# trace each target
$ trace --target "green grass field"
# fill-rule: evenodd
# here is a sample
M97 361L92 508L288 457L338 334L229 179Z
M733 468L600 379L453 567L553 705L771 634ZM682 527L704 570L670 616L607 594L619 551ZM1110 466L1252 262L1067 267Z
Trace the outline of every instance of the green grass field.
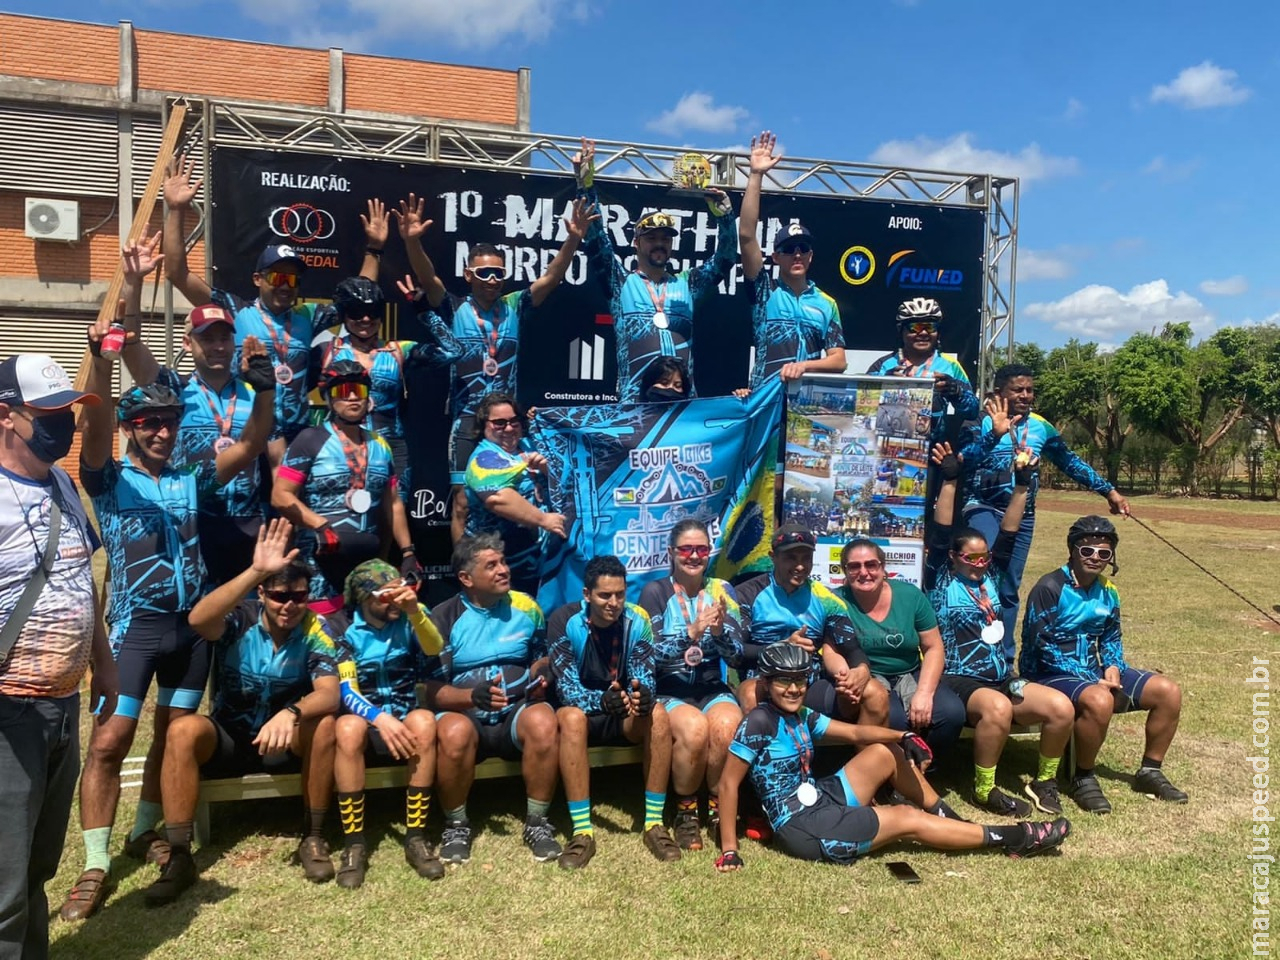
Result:
M156 872L117 855L113 869L118 888L100 915L78 926L54 921L52 955L69 960L132 960L136 958L408 956L462 958L682 957L791 958L900 957L1185 958L1249 956L1250 912L1248 739L1252 691L1244 682L1251 659L1280 653L1280 635L1260 628L1256 615L1134 524L1121 525L1120 573L1127 655L1133 664L1166 672L1183 684L1183 724L1164 769L1192 796L1189 806L1173 807L1146 800L1128 787L1142 747L1140 714L1116 719L1098 770L1116 812L1090 819L1065 800L1075 830L1059 855L1015 863L991 851L950 857L906 846L882 852L849 869L801 863L744 840L745 871L723 877L713 872L714 847L665 866L650 858L638 836L643 792L637 767L599 772L592 783L599 853L586 871L574 874L533 862L519 841L524 794L518 781L481 782L472 794L471 817L479 829L472 862L433 885L416 878L401 856L402 796L397 790L373 796L368 821L375 850L365 887L355 892L308 884L289 862L301 813L298 800L215 806L213 845L197 852L202 879L178 904L154 911L143 907L142 892ZM1142 498L1134 512L1267 610L1279 600L1280 506ZM1065 559L1065 531L1074 516L1103 507L1096 496L1053 493L1044 498L1026 586ZM1035 743L1010 743L998 779L1008 789L1035 772ZM80 870L82 851L78 830L70 830L60 875L48 887L54 912ZM957 763L937 778L964 815L980 817L962 798L969 786L967 744ZM137 791L125 793L111 847L118 854L134 812ZM906 858L924 879L918 886L899 885L883 865ZM563 832L569 821L560 798L553 817Z

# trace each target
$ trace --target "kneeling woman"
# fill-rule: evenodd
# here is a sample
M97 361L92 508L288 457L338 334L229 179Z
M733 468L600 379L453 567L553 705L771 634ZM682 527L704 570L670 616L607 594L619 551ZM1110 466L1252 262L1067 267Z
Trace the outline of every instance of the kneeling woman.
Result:
M943 480L936 504L930 552L947 553L930 596L940 622L946 663L942 683L964 702L967 720L974 728L974 804L994 814L1022 818L1032 814L1032 805L995 787L996 767L1013 724L1041 724L1039 765L1036 778L1024 788L1038 810L1056 816L1062 812L1056 779L1059 763L1072 730L1074 711L1068 698L1052 688L1013 677L1011 658L1005 653L1000 587L1024 514L1030 481L1039 460L1033 456L1014 471L1014 487L994 545L989 545L980 531L968 527L953 533L956 493L960 466L948 443L935 446L932 456Z
M929 807L938 800L935 792L911 768L927 766L931 757L927 745L915 734L836 721L803 707L810 670L810 656L794 644L783 642L765 647L759 658L761 674L766 679L769 699L747 715L735 736L720 784L722 856L715 863L720 872L742 868L736 825L738 790L748 773L774 829L775 844L796 858L847 864L866 853L902 839L912 839L934 849L953 850L1000 847L1014 859L1034 855L1061 844L1070 833L1070 822L1063 818L1048 822L987 826L937 816L908 805L870 807L875 792L888 782L914 803ZM817 781L810 775L815 742L849 744L862 748L838 773Z
M726 681L726 665L740 666L743 650L738 601L730 583L706 576L712 549L708 528L696 518L677 522L670 535L671 577L645 585L638 603L650 616L654 639L654 670L656 691L668 713L673 740L672 779L677 801L674 837L682 850L702 849L697 796L705 777L709 790L708 813L713 830L718 816L717 784L728 754L728 745L744 715Z

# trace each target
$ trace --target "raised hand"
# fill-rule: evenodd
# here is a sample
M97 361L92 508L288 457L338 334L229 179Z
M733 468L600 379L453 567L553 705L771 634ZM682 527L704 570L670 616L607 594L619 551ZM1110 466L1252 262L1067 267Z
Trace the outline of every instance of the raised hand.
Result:
M189 159L185 153L177 158L176 162L172 161L166 166L166 178L163 182L163 195L166 205L173 208L184 208L189 207L202 184L203 179L192 181L195 165L195 159Z
M425 292L417 283L416 280L412 274L406 274L403 280L396 280L396 287L405 298L412 303L416 303L424 296Z
M775 134L766 130L757 137L752 138L750 144L750 173L762 175L770 171L779 163L782 158L781 154L773 156L777 141Z
M428 219L424 219L425 205L425 198L418 198L414 193L410 193L407 201L399 200L399 209L393 209L390 214L396 218L398 231L403 240L407 241L421 238L435 221Z
M381 199L374 198L367 201L368 213L360 215L361 224L365 233L367 246L380 250L384 247L389 235L389 214L384 203Z
M297 548L290 549L289 545L293 530L292 523L282 518L276 518L260 526L252 560L252 569L257 573L269 576L282 571L300 555Z
M1010 417L1007 400L996 393L985 401L984 408L992 422L992 430L996 436L1001 437L1008 433L1013 425L1021 420L1021 415Z
M121 251L122 259L122 269L125 279L137 282L159 267L164 258L158 251L162 233L158 231L150 239L144 235L138 242L124 246Z
M596 145L594 140L590 140L585 137L581 139L581 149L571 157L575 169L585 167L590 170L594 170L594 160Z
M579 241L585 238L590 222L600 218L598 208L588 202L585 197L578 197L573 204L572 213L564 218L565 229L568 235Z

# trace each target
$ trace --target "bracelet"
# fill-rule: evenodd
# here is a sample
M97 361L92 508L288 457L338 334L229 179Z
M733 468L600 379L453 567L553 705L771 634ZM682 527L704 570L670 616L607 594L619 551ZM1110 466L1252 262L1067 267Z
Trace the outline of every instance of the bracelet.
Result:
M300 724L302 717L301 710L297 703L293 703L286 706L284 709L293 714L295 726Z
M383 248L374 248L370 246L366 246L366 253L375 257L376 258L380 258L383 253Z

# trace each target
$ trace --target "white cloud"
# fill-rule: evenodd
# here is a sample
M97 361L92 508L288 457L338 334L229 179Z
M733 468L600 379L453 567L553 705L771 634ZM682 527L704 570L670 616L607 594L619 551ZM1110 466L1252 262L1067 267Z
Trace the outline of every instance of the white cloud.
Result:
M1236 296L1244 294L1248 289L1247 279L1242 275L1236 275L1218 280L1207 279L1199 284L1200 291L1205 294L1215 296Z
M1181 181L1188 179L1201 167L1201 161L1199 157L1180 162L1171 162L1163 155L1157 155L1143 167L1141 172L1145 175L1156 177L1163 182L1170 183Z
M961 132L946 140L936 140L923 136L910 140L894 140L882 144L870 155L873 162L897 166L972 173L985 173L1020 178L1024 183L1060 176L1074 175L1079 172L1079 161L1073 157L1058 157L1044 153L1038 144L1031 143L1014 154L975 146L971 132Z
M1151 90L1150 99L1153 103L1167 102L1189 109L1202 109L1234 105L1244 102L1251 96L1252 90L1237 84L1238 75L1236 71L1219 67L1207 60L1198 65L1186 68L1170 83L1157 85Z
M1083 115L1088 110L1083 102L1072 96L1068 101L1062 116L1063 119L1068 121L1077 119Z
M690 132L713 134L732 134L749 116L747 109L740 106L715 103L711 94L695 91L683 95L673 108L667 110L646 124L648 128L664 135L674 137Z
M1019 249L1017 253L1017 281L1056 280L1064 279L1075 273L1075 268L1066 250L1050 251L1041 251L1029 249Z
M304 7L299 15L281 17L281 4L265 6L251 0L240 0L239 7L245 15L263 22L297 24L290 29L290 43L316 47L337 46L347 50L370 50L382 40L412 36L423 38L426 42L462 49L486 49L508 39L530 42L544 40L563 19L585 19L591 12L589 0L469 0L465 4L450 0L408 0L394 5L378 0L315 0L307 5L298 0L281 0L286 11Z
M1215 315L1192 295L1182 291L1171 293L1166 280L1160 279L1134 286L1126 294L1106 285L1090 284L1056 301L1029 304L1020 311L1025 316L1046 324L1056 331L1084 339L1097 341L1104 348L1116 347L1135 332L1159 332L1166 323L1188 322L1196 333L1202 335L1212 332L1216 325Z

